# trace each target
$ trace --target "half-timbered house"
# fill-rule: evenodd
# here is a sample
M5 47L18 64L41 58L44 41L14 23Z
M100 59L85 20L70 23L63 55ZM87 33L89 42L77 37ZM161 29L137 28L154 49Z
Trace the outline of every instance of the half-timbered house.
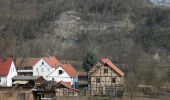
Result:
M89 80L90 90L91 95L121 95L123 90L124 90L123 86L124 82L124 74L125 76L124 72L123 72L117 67L107 58L104 58L102 59L98 62L95 64L94 65L90 71L89 70L88 76Z

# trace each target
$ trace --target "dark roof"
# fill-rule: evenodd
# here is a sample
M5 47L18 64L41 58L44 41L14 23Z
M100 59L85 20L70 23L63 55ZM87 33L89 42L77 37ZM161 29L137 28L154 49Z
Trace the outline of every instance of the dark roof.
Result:
M42 76L15 76L11 79L14 80L36 80L40 78Z
M83 71L79 71L78 74L78 76L88 76L87 72Z
M17 58L15 63L16 65L16 67L32 67L41 59L39 58Z

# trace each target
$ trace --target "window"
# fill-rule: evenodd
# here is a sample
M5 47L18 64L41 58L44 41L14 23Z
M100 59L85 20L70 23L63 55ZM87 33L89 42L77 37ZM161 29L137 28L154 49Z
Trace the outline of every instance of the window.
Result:
M61 70L59 70L59 75L63 73L63 71Z
M38 72L38 68L36 68L37 73Z
M52 78L52 81L54 81L54 78Z
M42 71L43 73L43 69L42 67Z
M44 65L44 62L42 62L42 65Z
M96 78L96 83L100 83L100 78Z
M0 78L0 83L1 81L1 76Z
M116 82L115 78L112 78L112 83L115 83Z
M47 69L48 71L49 73L49 68Z
M104 70L104 73L108 73L108 69L106 67Z

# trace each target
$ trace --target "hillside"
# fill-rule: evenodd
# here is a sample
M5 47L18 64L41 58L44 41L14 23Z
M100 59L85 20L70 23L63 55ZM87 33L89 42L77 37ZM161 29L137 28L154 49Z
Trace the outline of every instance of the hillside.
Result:
M169 20L170 12L168 7L155 7L150 4L146 4L141 0L129 0L127 3L123 0L114 0L116 1L108 0L107 1L103 0L94 1L88 0L83 1L81 0L69 0L71 1L63 0L0 0L0 55L4 57L15 57L26 56L35 57L40 56L55 55L62 59L82 60L85 55L87 51L91 51L95 53L99 58L102 57L107 56L111 58L116 61L120 61L121 58L128 60L133 50L137 49L141 49L141 52L153 57L155 53L159 53L160 56L166 55L166 59L169 53L168 51L170 47L168 43L169 41Z

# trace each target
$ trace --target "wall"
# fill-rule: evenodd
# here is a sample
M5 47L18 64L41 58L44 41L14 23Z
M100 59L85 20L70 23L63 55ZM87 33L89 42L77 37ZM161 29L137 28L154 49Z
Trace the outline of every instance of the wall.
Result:
M9 70L9 72L7 76L1 76L1 80L0 85L5 86L10 86L8 87L12 86L12 77L16 76L17 74L17 72L14 64L12 60L12 62Z
M70 76L68 74L62 67L58 67L55 71L50 74L47 79L50 80L52 80L53 77L55 82L56 80L58 82L62 80L62 81L67 82L71 82L72 80ZM59 70L62 70L63 72L60 76L59 74Z
M12 86L12 78L15 76L17 76L17 71L15 66L12 60L12 63L7 77L7 86Z
M91 89L92 95L105 94L108 89L112 90L112 92L113 92L119 88L123 83L124 82L122 77L115 72L112 68L108 66L103 64L104 63L98 63L97 67L98 66L100 66L100 68L93 74L92 75L90 79L91 83L90 86L91 84ZM96 78L100 78L100 83L98 83L96 82ZM115 83L112 83L112 78L115 78ZM106 73L104 73L104 69L106 69L109 71ZM96 67L96 65L94 66Z
M45 77L51 73L51 72L55 70L55 68L52 68L47 62L42 59L40 59L33 67L33 76L43 76L44 79L48 79ZM43 65L42 63L43 61Z

